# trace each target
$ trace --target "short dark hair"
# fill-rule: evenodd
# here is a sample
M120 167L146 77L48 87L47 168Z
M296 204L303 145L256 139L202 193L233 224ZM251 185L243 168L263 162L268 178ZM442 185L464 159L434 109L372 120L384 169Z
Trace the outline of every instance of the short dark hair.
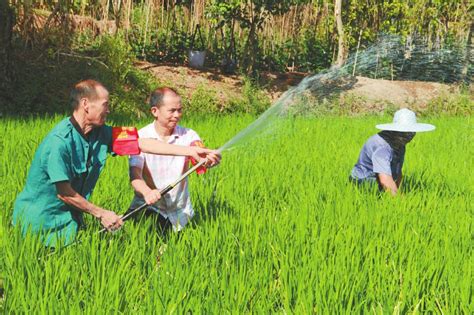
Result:
M175 89L168 87L161 87L163 88L158 88L153 91L150 96L149 101L150 108L153 107L161 107L163 104L163 100L164 96L168 93L172 93L176 95L179 95L177 91Z
M86 98L90 100L96 100L98 97L97 88L100 86L106 89L104 85L97 81L90 79L86 79L88 80L83 80L75 84L70 94L70 100L72 109L75 110L77 109L82 98Z

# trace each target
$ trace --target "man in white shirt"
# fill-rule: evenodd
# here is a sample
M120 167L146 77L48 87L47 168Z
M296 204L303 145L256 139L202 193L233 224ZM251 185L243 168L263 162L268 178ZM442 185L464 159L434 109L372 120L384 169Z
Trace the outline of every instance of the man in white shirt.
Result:
M152 216L160 232L164 233L172 227L175 232L182 229L194 215L188 189L188 180L184 180L164 196L160 195L159 191L180 177L188 168L188 158L183 156L156 155L143 153L129 158L130 178L132 186L135 191L135 196L130 206L130 210L134 209L146 202L150 206L143 211L147 217ZM158 88L150 95L150 109L154 119L152 123L139 130L139 137L157 139L170 144L185 146L193 145L202 141L195 131L178 125L182 115L182 109L181 98L176 91L170 88ZM207 167L219 164L220 156L210 153L207 157L209 161Z

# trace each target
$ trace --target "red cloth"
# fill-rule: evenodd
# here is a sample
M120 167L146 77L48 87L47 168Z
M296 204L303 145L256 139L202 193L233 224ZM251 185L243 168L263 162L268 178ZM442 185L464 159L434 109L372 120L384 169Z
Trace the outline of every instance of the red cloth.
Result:
M196 169L196 173L199 175L206 173L207 170L205 166L203 165ZM197 146L203 148L205 147L202 141L198 140L196 140L191 143L191 146ZM194 166L198 163L194 158L190 157L190 161L193 166Z
M134 127L112 127L112 151L118 155L136 155L140 154L140 151L138 143L138 130Z

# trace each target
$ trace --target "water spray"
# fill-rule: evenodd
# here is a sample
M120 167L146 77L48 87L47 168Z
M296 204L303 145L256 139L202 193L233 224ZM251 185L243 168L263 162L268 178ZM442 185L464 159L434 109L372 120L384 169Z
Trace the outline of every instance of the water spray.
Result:
M366 76L381 79L423 80L445 82L456 82L462 80L461 71L461 66L464 61L472 64L472 60L463 61L460 55L449 49L434 49L421 39L417 38L407 38L405 45L399 36L389 35L381 35L377 43L349 57L345 64L341 67L333 67L317 74L306 77L295 87L289 88L276 102L254 121L218 149L219 153L229 150L238 143L244 142L250 138L256 138L271 134L280 118L290 115L305 115L317 106L320 102L324 102L343 91L351 88L358 81L355 75ZM175 181L160 191L161 196L166 194L208 160L204 159L190 169ZM315 101L311 104L304 103L300 109L298 101L308 93L315 95ZM145 203L123 216L121 220L127 220L133 214L145 209L148 204ZM100 232L106 231L105 227Z

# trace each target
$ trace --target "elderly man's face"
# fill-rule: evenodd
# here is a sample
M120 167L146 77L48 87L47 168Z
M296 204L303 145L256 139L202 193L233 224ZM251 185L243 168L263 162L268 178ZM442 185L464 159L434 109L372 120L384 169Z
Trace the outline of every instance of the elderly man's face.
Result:
M182 116L182 110L181 97L173 93L166 93L162 100L163 104L159 107L154 107L151 109L152 113L159 125L168 129L173 130L179 122Z
M97 89L97 98L92 100L86 98L85 109L86 107L87 118L90 123L95 126L102 126L105 122L108 114L110 113L109 108L109 94L107 90L103 87L99 86Z

